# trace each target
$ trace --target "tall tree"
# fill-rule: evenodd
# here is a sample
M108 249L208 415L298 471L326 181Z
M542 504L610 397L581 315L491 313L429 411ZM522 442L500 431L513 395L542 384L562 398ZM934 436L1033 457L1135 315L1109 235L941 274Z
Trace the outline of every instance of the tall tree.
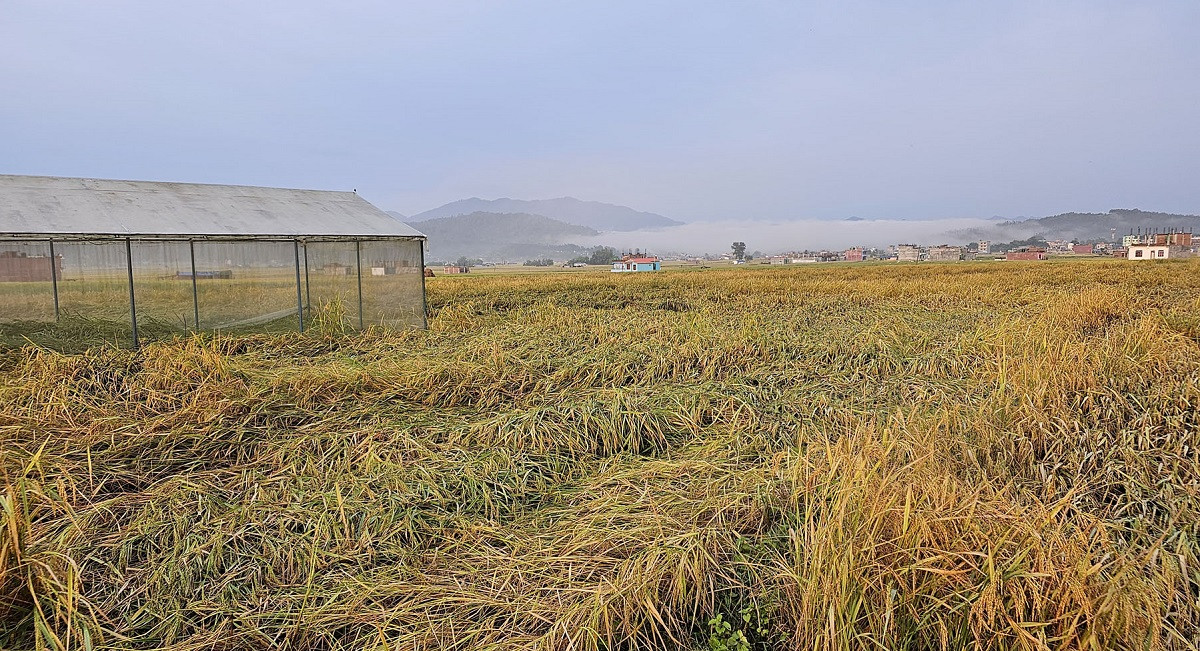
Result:
M733 255L736 259L740 260L744 259L746 248L745 242L736 241L738 242L733 242L732 247L731 245Z

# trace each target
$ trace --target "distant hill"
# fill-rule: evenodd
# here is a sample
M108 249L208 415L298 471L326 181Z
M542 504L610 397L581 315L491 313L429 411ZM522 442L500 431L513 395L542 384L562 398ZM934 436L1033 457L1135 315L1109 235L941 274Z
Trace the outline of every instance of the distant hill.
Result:
M1177 228L1200 233L1200 216L1144 211L1136 209L1115 209L1105 213L1065 213L1037 219L999 222L995 226L958 230L950 234L956 239L967 241L979 239L990 239L995 241L1024 239L1035 237L1052 240L1107 241L1112 237L1114 228L1117 239L1133 230L1163 230Z
M453 260L461 256L497 262L549 257L564 260L581 253L584 249L569 243L571 239L598 235L597 231L591 228L562 222L542 215L523 213L507 213L474 212L468 214L432 219L416 222L410 219L409 223L428 236L428 255L430 260Z
M682 223L658 214L639 211L623 206L593 201L584 201L569 197L544 200L522 200L505 198L490 200L475 198L459 200L407 218L409 223L423 222L427 220L481 212L492 213L515 213L541 215L563 222L600 231L629 231L678 225Z
M385 211L388 215L398 220L403 221L407 221L408 217L398 212L394 211Z

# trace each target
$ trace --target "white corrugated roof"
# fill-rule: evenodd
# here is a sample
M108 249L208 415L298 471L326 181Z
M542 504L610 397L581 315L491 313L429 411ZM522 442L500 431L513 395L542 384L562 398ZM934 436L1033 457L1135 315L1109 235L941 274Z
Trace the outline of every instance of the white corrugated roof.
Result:
M221 185L30 176L0 175L0 234L69 234L173 236L406 237L425 238L419 231L395 219L352 192L343 192Z

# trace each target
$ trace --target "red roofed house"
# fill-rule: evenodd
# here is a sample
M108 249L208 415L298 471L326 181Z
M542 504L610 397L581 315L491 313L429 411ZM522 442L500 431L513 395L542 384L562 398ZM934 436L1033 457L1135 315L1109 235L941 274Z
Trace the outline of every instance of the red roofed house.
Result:
M658 271L661 267L658 257L650 257L626 255L619 261L613 263L612 272Z

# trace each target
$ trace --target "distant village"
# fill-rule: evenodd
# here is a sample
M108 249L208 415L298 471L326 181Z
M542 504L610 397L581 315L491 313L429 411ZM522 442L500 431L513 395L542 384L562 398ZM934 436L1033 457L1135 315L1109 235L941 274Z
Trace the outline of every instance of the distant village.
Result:
M830 262L859 262L872 260L908 262L929 262L985 259L1000 260L1045 260L1052 256L1077 256L1112 257L1133 260L1161 260L1200 256L1200 240L1194 240L1192 232L1179 229L1169 229L1164 231L1132 232L1119 240L1083 242L1068 240L1049 240L1040 245L1024 245L999 248L986 239L961 246L943 244L928 246L913 244L896 244L884 248L854 247L844 250L799 251L773 255L747 255L739 257L731 253L691 260L723 260L735 263L787 264Z
M654 256L638 250L618 255L612 248L599 247L588 257L579 257L561 264L563 268L611 264L611 272L659 271L663 261L684 262L701 265L706 262L773 265L834 262L892 261L905 262L943 262L973 260L1037 261L1057 257L1106 257L1133 260L1161 260L1196 257L1200 256L1200 239L1194 239L1191 230L1168 229L1132 232L1116 240L1083 242L1076 240L1033 240L1037 244L1015 243L996 245L985 239L962 246L943 244L929 246L905 243L883 247L854 247L843 250L798 251L769 255L756 251L747 255L744 242L735 242L731 253L700 256L674 255ZM468 273L473 266L495 266L491 263L462 257L455 263L446 263L441 273L450 274ZM558 266L554 259L526 260L525 266Z

